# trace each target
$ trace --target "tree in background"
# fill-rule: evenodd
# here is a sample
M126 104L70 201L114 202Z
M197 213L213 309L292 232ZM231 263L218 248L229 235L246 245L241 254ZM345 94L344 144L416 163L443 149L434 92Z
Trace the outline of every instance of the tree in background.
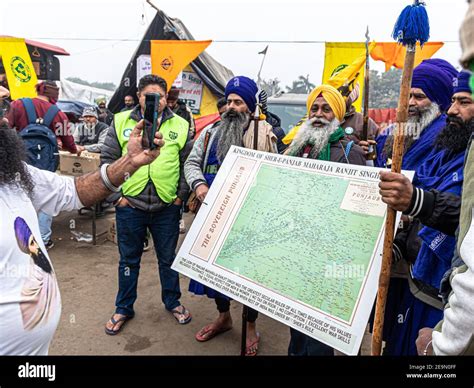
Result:
M98 88L113 91L118 87L113 83L111 82L93 82L91 83L78 77L67 77L66 79L69 81L79 84Z
M280 86L280 81L277 77L272 79L267 79L269 80L262 79L260 83L260 87L261 89L266 91L267 95L270 96L274 95L278 93L282 90Z
M293 81L291 86L286 86L287 92L287 93L308 94L315 88L315 85L309 81L309 75L306 76L300 75L297 80Z
M400 87L402 70L393 68L388 71L381 73L375 70L370 70L370 80L369 103L369 107L374 109L381 108L397 108Z

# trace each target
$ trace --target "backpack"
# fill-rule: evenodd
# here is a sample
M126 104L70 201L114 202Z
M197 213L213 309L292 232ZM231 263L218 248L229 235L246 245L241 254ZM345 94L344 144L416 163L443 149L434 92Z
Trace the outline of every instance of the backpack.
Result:
M55 135L50 128L51 123L59 111L59 107L52 105L47 111L43 118L38 118L36 114L35 108L32 100L28 98L24 98L19 100L21 101L25 109L28 119L28 125L20 131L19 136L23 139L27 154L27 158L26 162L31 165L40 169L55 172L58 166L58 157L59 153L57 140Z

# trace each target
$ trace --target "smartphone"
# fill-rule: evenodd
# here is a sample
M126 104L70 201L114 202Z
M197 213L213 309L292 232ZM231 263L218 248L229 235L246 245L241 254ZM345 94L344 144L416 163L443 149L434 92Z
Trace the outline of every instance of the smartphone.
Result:
M154 142L155 135L158 129L159 102L161 97L160 93L147 93L145 96L144 124L144 129L142 139L142 144L143 148L148 149L154 149L158 147Z

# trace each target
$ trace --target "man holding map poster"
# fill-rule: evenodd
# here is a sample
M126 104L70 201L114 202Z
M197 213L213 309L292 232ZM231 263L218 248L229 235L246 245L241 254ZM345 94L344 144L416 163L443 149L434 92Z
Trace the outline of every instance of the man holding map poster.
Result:
M338 90L329 85L321 85L313 90L308 97L307 106L308 120L301 127L287 150L286 155L358 165L366 165L364 151L352 141L347 140L344 130L340 125L346 112L345 100ZM291 337L288 354L293 355L309 356L318 355L329 356L334 354L333 348L296 330L291 328Z
M249 136L253 131L253 127L250 123L252 113L256 110L258 88L254 81L244 76L239 76L231 79L228 83L225 90L225 97L227 101L227 111L222 114L222 121L216 126L205 128L195 143L192 151L184 166L184 171L187 182L196 195L199 201L203 201L229 149L234 145L252 148L252 142ZM189 290L198 295L206 295L215 300L219 315L215 321L203 327L195 336L196 340L204 342L232 328L232 319L230 313L230 298L213 289L191 279ZM247 333L246 356L253 356L258 353L259 334L256 330L257 311L249 308L247 319ZM277 137L273 134L271 125L264 121L258 121L258 150L277 153L276 144Z
M199 284L204 294L209 288L293 328L289 354L300 355L333 354L333 349L349 355L357 355L362 342L376 294L381 264L385 218L387 207L382 201L379 192L379 170L366 166L363 150L340 135L338 122L344 117L345 103L340 93L330 87L322 86L311 93L307 105L309 123L317 125L303 129L290 150L305 157L281 155L233 145L225 154L225 160L219 159L219 142L214 146L216 151L203 152L205 148L212 149L214 140L201 135L185 165L185 175L192 188L203 201L171 267ZM211 176L212 184L209 188L200 163L213 159L204 156L213 152L218 161L219 171ZM198 332L197 337L209 337L230 328L218 320L207 326L211 334ZM247 342L248 354L256 348ZM402 171L406 176L413 177L412 171ZM236 98L230 93L227 101ZM249 330L249 339L254 334Z

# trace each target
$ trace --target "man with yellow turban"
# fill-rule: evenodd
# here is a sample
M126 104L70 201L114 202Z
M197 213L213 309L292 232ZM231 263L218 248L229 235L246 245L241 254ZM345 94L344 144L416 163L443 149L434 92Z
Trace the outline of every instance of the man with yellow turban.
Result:
M308 118L302 125L291 144L286 154L293 156L366 166L366 161L363 150L347 138L343 129L340 125L346 112L346 102L338 90L328 85L321 85L312 91L307 100L307 112ZM334 355L334 349L294 329L290 329L291 338L288 351L288 355L311 356L321 355L326 356Z
M302 124L300 129L295 136L286 153L288 155L323 160L361 165L365 165L365 159L363 150L347 138L344 129L340 126L343 120L346 112L346 103L343 97L339 91L330 85L321 85L313 90L308 97L307 102L307 113L308 119Z

